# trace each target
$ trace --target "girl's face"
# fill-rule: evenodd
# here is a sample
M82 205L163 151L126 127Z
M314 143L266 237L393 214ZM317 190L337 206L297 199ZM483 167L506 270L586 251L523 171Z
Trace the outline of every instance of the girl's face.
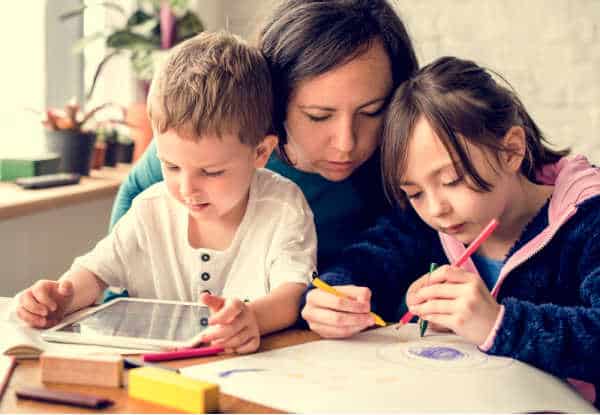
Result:
M165 182L170 194L186 207L192 218L203 221L216 221L243 216L250 186L256 168L264 167L276 142L275 136L268 136L257 148L241 143L237 135L225 134L221 137L207 134L198 139L183 138L175 130L169 130L164 133L155 135L157 142L157 149Z
M467 150L474 167L484 180L491 184L492 191L475 191L473 185L467 186L468 178L459 176L450 155L426 119L422 116L416 124L408 146L408 155L406 169L401 181L401 188L420 217L431 227L439 231L453 236L466 245L470 243L489 222L493 218L498 218L502 224L504 217L508 214L517 175L513 170L502 167L491 155L487 154L480 148L467 144Z
M393 85L390 61L382 43L377 41L364 53L344 64L316 77L301 81L292 93L288 104L286 124L288 139L286 146L286 153L297 168L303 171L317 173L330 181L340 181L345 179L372 155L380 143L380 136L386 100L391 92Z

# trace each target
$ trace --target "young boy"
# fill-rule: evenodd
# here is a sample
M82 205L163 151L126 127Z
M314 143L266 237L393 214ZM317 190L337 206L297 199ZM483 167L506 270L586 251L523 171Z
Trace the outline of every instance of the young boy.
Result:
M263 169L278 140L268 133L271 125L272 99L269 70L261 54L233 35L222 33L203 33L175 47L153 81L148 98L148 108L164 179L139 195L130 210L91 252L76 259L70 270L57 281L39 281L19 295L17 315L32 326L42 328L54 325L66 314L92 304L108 285L125 287L133 297L204 302L214 313L201 340L240 353L253 352L259 347L260 335L291 325L297 319L300 298L316 267L316 236L312 213L300 189L290 181L268 170Z

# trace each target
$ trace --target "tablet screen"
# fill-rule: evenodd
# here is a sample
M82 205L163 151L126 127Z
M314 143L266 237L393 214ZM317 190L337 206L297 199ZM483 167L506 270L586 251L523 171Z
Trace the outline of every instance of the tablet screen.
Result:
M208 326L209 311L207 307L197 304L160 303L129 301L115 301L114 303L55 331L65 333L78 333L85 336L115 336L177 341L186 341L195 336Z

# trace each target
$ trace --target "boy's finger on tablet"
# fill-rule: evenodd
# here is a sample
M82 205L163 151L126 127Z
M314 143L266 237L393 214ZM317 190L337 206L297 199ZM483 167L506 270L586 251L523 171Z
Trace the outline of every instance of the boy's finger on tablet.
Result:
M227 299L224 306L215 314L209 318L209 324L231 324L243 311L245 307L244 303L240 300L236 298L231 299Z
M225 299L221 297L217 296L205 292L200 295L199 300L205 305L209 307L212 312L217 312L223 307L225 303Z

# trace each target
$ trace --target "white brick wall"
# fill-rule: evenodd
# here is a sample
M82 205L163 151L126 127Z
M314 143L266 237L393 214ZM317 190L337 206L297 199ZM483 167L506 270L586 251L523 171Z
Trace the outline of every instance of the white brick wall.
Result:
M593 161L600 164L600 0L392 0L411 33L421 65L444 55L453 55L474 60L501 73L518 92L532 116L554 145L558 147L571 146L574 152L586 154ZM246 36L254 35L257 23L267 12L275 0L240 1L223 0L224 16L228 21L230 30Z

